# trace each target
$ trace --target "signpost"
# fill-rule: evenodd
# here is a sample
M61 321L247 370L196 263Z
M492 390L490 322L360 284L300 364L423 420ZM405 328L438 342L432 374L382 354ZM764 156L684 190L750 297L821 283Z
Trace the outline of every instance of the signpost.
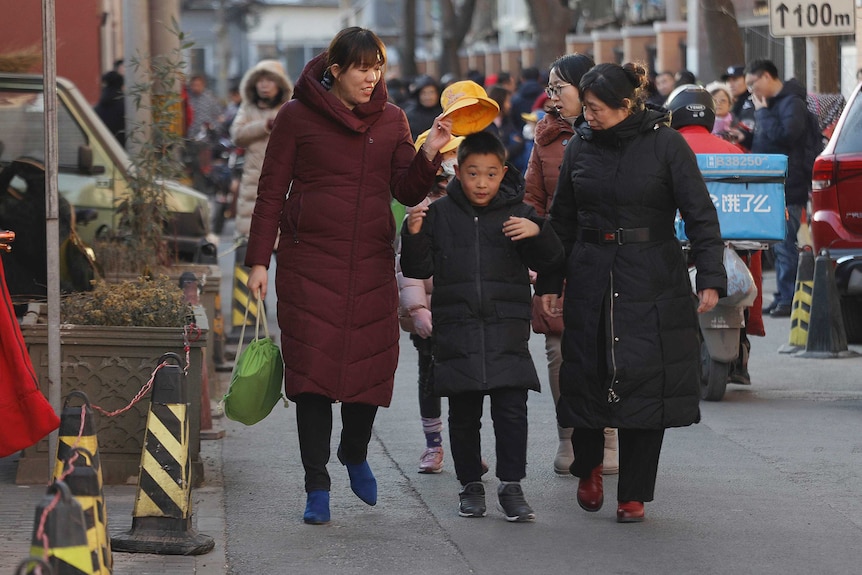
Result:
M854 0L769 0L769 32L774 37L803 37L853 34L855 30L855 9Z

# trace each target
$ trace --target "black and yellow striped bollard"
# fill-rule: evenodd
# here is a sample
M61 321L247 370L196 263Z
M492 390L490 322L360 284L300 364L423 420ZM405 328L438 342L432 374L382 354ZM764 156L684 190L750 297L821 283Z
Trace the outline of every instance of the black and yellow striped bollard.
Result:
M76 447L71 450L70 459L66 461L63 480L68 486L72 494L81 506L83 511L87 533L88 546L93 562L93 571L95 575L111 575L112 569L112 559L107 524L107 513L102 486L97 475L96 469L92 466L93 456L87 449L80 447Z
M84 392L76 390L71 392L66 396L61 413L61 419L55 465L52 481L60 478L63 472L65 463L71 455L73 447L81 447L87 450L92 456L91 464L96 473L100 490L103 485L103 477L101 469L97 435L95 430L96 426L90 401L88 397ZM83 405L70 405L71 400L75 398L80 398ZM84 420L82 428L82 416Z
M794 353L806 348L810 326L810 317L814 284L815 258L811 250L806 249L800 252L798 260L795 288L790 319L791 325L788 342L787 344L779 347L779 353Z
M179 356L168 352L160 358L159 364L164 364L155 374L142 456L131 530L111 539L113 552L148 553L174 555L198 555L211 551L214 546L213 538L197 533L192 526L191 495L191 473L189 451L189 407L184 373Z
M88 547L85 521L82 507L72 495L68 486L63 481L55 481L48 489L45 496L37 507L31 544L31 557L46 560L51 567L53 575L94 575L92 558Z
M226 336L227 341L234 343L238 342L243 325L253 325L252 321L247 318L257 317L257 308L258 304L256 299L250 292L247 286L248 279L251 271L244 263L247 247L247 238L240 238L235 253L235 262L233 276L231 311L231 331Z

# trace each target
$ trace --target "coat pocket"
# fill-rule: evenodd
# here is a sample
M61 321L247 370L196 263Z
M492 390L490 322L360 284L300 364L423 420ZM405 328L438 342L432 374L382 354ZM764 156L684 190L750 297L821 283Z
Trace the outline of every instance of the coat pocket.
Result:
M518 302L511 302L497 301L495 305L496 314L499 319L512 319L531 320L531 305L527 302L522 303Z
M287 200L285 206L285 215L284 220L286 223L287 230L290 234L294 243L299 243L299 234L302 209L302 194L292 194L294 181L291 181L287 194Z

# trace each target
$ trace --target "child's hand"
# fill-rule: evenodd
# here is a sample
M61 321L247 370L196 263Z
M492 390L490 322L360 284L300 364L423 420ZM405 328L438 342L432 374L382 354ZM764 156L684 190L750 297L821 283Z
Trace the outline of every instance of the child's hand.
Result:
M407 218L407 229L410 234L414 235L420 231L428 209L427 205L419 205L412 209Z
M432 334L433 330L432 323L432 313L426 308L421 307L410 310L410 315L413 320L415 333L422 338L425 339L429 338Z
M503 225L503 231L506 236L515 241L537 236L540 231L539 225L528 219L520 217L511 216Z

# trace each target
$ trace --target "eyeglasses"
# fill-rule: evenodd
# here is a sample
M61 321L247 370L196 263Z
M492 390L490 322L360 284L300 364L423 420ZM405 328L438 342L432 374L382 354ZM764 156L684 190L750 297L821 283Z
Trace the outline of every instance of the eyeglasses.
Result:
M746 86L750 92L752 89L762 77L764 75L760 74L755 77L751 82L747 83Z
M548 85L545 89L545 94L550 98L555 97L559 97L562 90L562 88L573 85L570 83L561 83L554 85Z

